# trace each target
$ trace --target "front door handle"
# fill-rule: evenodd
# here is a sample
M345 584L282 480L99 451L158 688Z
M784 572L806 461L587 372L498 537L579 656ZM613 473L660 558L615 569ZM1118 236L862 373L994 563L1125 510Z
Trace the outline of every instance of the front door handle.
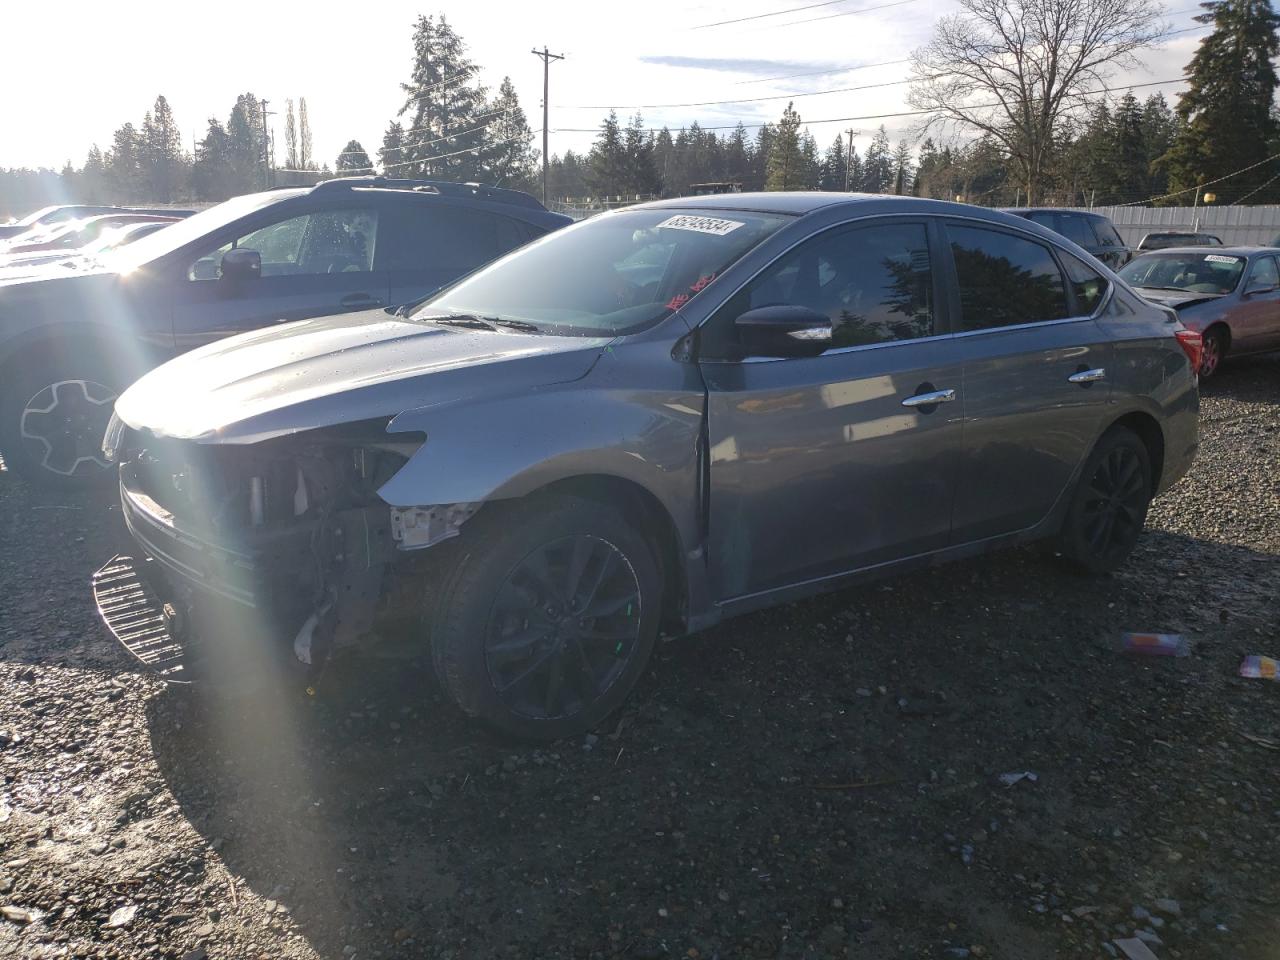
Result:
M366 293L356 293L343 297L339 302L340 306L347 308L360 308L371 309L383 306L382 301Z
M912 408L929 406L954 401L956 397L955 389L943 389L914 395L901 401L902 406Z
M1076 384L1088 384L1105 379L1106 373L1105 368L1094 368L1080 371L1068 377L1068 382Z

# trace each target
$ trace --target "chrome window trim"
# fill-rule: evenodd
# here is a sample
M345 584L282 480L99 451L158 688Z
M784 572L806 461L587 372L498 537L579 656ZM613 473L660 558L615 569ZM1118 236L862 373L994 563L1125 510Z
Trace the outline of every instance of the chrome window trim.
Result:
M876 221L890 219L918 220L926 223L930 219L939 221L956 220L1002 229L1049 247L1054 254L1065 283L1071 282L1057 254L1064 253L1080 258L1052 241L1002 223L962 214L914 213L868 214L835 223L820 231L799 239L781 251L768 263L764 265L725 296L698 325L696 330L707 324L723 306L771 267L802 244L832 230L855 226L861 221ZM1104 312L1115 295L1115 282L1103 274L1099 274L1108 287L1093 314L966 331L957 331L916 338L830 349L816 356L807 358L750 356L737 359L698 358L697 363L736 364L819 359L825 357L888 347L973 336L1001 331L1033 328L1098 319Z

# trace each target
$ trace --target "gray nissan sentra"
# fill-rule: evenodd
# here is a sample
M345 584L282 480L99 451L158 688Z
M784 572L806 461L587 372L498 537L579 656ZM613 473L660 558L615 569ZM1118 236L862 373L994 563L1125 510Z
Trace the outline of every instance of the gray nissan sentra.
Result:
M105 621L130 650L171 680L259 681L292 666L313 679L336 652L370 641L372 625L388 611L415 610L442 684L463 710L510 734L543 740L586 730L616 710L633 688L660 634L683 635L744 612L907 569L1043 538L1084 572L1109 572L1128 556L1142 530L1149 502L1183 476L1196 453L1198 337L1068 240L1022 218L961 205L898 197L776 193L660 201L597 217L548 236L468 276L416 307L305 320L220 341L158 367L120 396L104 448L119 465L123 513L137 549L106 564L93 585Z

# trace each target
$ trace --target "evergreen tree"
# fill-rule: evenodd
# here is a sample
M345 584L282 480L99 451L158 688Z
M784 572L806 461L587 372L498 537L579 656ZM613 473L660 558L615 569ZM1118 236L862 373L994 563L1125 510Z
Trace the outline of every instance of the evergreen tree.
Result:
M1119 101L1112 119L1111 140L1111 155L1116 175L1111 182L1114 195L1110 199L1114 202L1131 202L1145 199L1151 195L1146 192L1149 178L1142 108L1134 94L1130 90Z
M531 187L534 183L538 154L533 148L533 135L510 78L504 77L496 98L488 104L484 112L490 116L485 129L485 148L481 155L482 179L496 185L523 189Z
M111 148L106 158L106 177L110 193L117 202L133 202L143 199L145 193L139 156L139 137L132 123L125 123L114 132Z
M567 150L563 156L553 156L548 165L549 192L551 196L566 199L582 199L588 195L587 175L588 167L586 161L571 150Z
M192 172L192 192L198 200L218 201L226 199L233 194L233 162L230 137L218 119L210 117L207 132L197 147Z
M239 96L232 110L226 127L227 141L228 184L231 195L249 192L266 186L263 168L263 145L260 121L260 102L254 94L246 93Z
M305 98L300 98L298 122L299 126L299 170L314 170L312 136L309 121L307 106Z
M912 151L906 140L901 140L893 155L894 181L894 193L898 195L906 195L913 192L915 173Z
M407 165L401 172L401 176L420 176L467 181L477 179L487 129L481 119L485 103L485 90L474 81L479 69L466 55L466 45L441 14L438 18L420 15L413 34L414 61L410 82L400 84L407 97L398 115L411 114L413 123L405 131L404 154Z
M1200 183L1224 177L1253 164L1261 165L1213 187L1223 203L1249 195L1255 201L1263 198L1254 192L1280 171L1276 164L1263 164L1277 131L1272 109L1277 85L1277 74L1272 61L1280 52L1280 21L1269 0L1211 0L1200 5L1206 12L1194 18L1199 22L1213 25L1213 32L1202 40L1186 71L1189 88L1180 96L1176 111L1181 127L1163 162L1168 169L1170 190L1189 190ZM1268 195L1273 198L1280 193L1273 187Z
M811 132L805 131L800 140L801 166L801 179L799 189L817 190L821 173L821 159L816 140Z
M768 164L776 136L776 128L771 124L763 124L757 132L754 148L751 153L750 178L744 189L751 191L757 191L764 190L768 175Z
M170 107L165 97L161 95L157 97L152 110L147 113L144 120L139 148L139 166L151 200L166 203L177 199L186 178L186 158L181 149L181 138Z
M678 195L674 187L676 162L675 151L675 145L669 129L664 126L653 138L652 154L655 169L662 185L662 196L669 197Z
M349 176L368 176L374 173L372 162L362 145L357 140L353 139L346 144L336 161L335 169L340 175Z
M646 136L641 115L636 113L623 134L623 176L620 190L627 195L646 196L657 194L662 186L654 159L654 141Z
M615 111L610 111L604 122L587 159L588 171L587 182L594 196L607 197L619 195L626 173L626 158L622 135Z
M107 196L107 174L105 161L101 151L95 143L88 152L80 177L81 191L78 198L89 203L101 203Z
M881 125L868 148L863 164L862 191L872 193L883 193L892 186L894 170L890 142L885 127Z
M298 141L293 98L287 98L286 103L285 132L286 160L286 168L292 171L301 170L298 149Z
M770 146L767 162L767 178L764 189L770 191L783 191L799 189L804 175L804 158L802 154L799 130L801 121L799 114L795 111L793 103L789 103L776 129L776 133Z
M725 141L723 150L724 170L724 180L745 186L749 180L752 162L751 146L744 126L740 121Z
M1144 193L1147 197L1161 196L1169 192L1167 171L1159 161L1172 147L1177 122L1163 94L1153 94L1144 102L1141 121L1143 144L1143 162L1147 177ZM1280 151L1269 147L1269 155Z
M399 177L407 176L404 152L403 148L405 140L403 126L399 121L392 121L383 136L382 146L379 150L379 158L383 172L386 176Z
M843 191L845 187L845 179L848 168L846 144L844 135L837 135L824 154L819 181L819 189L825 191Z

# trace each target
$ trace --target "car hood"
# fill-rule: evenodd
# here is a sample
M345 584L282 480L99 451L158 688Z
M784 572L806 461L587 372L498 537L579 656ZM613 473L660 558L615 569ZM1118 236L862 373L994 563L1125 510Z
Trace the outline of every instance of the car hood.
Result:
M165 437L216 443L248 443L337 424L391 417L406 410L503 393L520 392L584 377L610 340L459 328L404 318L377 310L294 322L228 338L179 357L146 374L116 401L116 416L129 427Z
M1208 294L1192 292L1180 292L1140 287L1135 287L1141 296L1148 300L1163 306L1179 309L1195 304L1213 301L1219 299L1224 295L1217 294Z
M78 307L89 309L102 306L102 298L121 292L123 274L100 267L73 271L63 268L57 263L23 265L0 269L0 311L9 306L24 304L29 300L39 303L43 312L53 312L55 304L58 312Z

